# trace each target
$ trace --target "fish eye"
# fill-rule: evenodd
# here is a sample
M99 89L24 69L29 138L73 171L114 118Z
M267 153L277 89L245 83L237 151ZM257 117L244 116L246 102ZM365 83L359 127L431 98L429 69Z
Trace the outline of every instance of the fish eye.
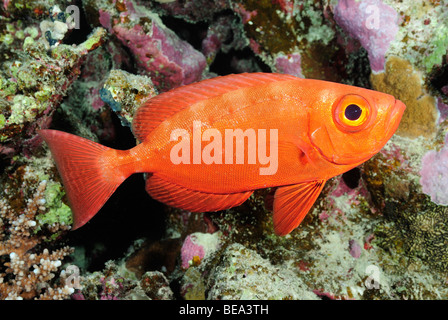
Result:
M347 106L345 110L345 117L349 120L353 121L357 120L361 117L362 113L362 109L357 105L355 104L351 104Z
M367 100L360 96L352 94L347 94L349 95L344 96L341 100L337 102L333 110L333 114L335 121L339 126L343 130L353 132L359 131L367 125L370 117L371 112L371 108Z

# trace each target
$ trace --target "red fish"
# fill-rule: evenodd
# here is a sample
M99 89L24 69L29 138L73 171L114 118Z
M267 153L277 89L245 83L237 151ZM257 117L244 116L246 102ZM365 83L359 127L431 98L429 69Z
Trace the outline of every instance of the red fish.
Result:
M326 181L363 163L379 151L396 131L405 108L404 104L390 95L356 87L318 80L303 79L284 74L255 73L223 76L174 89L152 98L138 109L133 121L133 132L141 143L129 150L115 150L77 136L54 130L41 130L40 134L49 146L62 179L74 217L74 229L79 228L92 218L122 182L133 173L147 172L146 190L153 198L171 206L195 212L217 211L240 205L258 188L278 187L274 195L273 212L274 229L277 235L286 235L299 225L319 195Z

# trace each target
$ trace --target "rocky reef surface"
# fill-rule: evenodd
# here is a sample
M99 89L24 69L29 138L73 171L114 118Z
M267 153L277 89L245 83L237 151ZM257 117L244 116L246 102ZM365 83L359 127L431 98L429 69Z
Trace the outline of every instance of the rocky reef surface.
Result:
M4 0L0 7L0 299L410 299L447 299L448 242L448 2L444 0L193 0L118 0L38 1ZM130 127L135 110L148 99L164 91L204 79L226 74L258 71L286 73L300 77L333 81L390 93L407 105L399 130L379 153L361 166L330 180L301 226L284 238L273 233L272 214L265 202L271 190L258 190L241 206L217 213L192 213L167 207L153 200L145 193L143 175L134 175L123 184L91 222L79 230L71 231L72 218L61 181L48 150L36 134L39 129L52 128L73 133L118 149L129 149L137 143Z

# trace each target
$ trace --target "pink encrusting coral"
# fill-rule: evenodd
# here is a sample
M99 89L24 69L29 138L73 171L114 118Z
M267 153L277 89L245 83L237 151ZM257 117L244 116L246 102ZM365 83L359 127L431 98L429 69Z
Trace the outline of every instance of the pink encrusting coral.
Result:
M220 238L221 234L220 232L216 232L212 234L206 233L196 232L187 236L185 239L181 249L181 267L184 269L188 269L192 265L196 263L200 263L204 259L205 259L217 250L220 246Z
M354 257L355 258L360 258L362 253L362 247L354 240L350 240L349 243L350 255Z
M448 104L445 104L442 99L442 98L439 97L437 100L437 107L440 115L439 117L439 121L437 122L441 123L447 119L448 117Z
M140 25L136 25L131 29L121 26L115 26L114 31L119 39L125 43L129 44L129 47L138 60L139 65L150 74L153 81L159 89L164 90L187 84L201 80L201 75L206 66L205 57L186 42L182 41L170 30L164 28L156 23L152 23L152 32L146 33Z
M182 40L171 30L164 26L158 16L144 9L140 8L137 10L132 1L125 1L125 6L120 13L112 10L110 12L99 9L99 23L122 42L124 46L128 47L136 59L137 64L142 73L149 75L156 86L159 90L164 91L183 85L198 81L202 79L202 74L206 67L206 60L204 55L195 49L187 42Z
M299 77L304 78L301 67L301 57L299 53L292 53L287 55L281 54L279 54L275 59L275 63L276 71L280 73L284 73L293 75Z
M183 244L181 251L182 268L187 269L190 265L190 260L191 262L196 255L201 260L203 259L205 254L203 246L194 242L195 238L193 235L188 235L190 236L187 236Z
M375 72L380 72L384 70L385 60L385 56L398 31L399 16L397 12L391 7L379 0L367 0L363 1L349 0L340 0L334 9L334 17L339 26L343 28L350 36L358 40L361 44L368 52L371 68Z
M292 15L294 11L294 7L295 1L291 0L274 0L271 2L275 5L279 5L282 11L283 12L288 16L292 16Z
M421 177L420 182L421 183L423 192L430 196L432 201L440 205L448 205L448 136L447 134L444 147L438 152L433 150L429 151L422 159L422 167L420 173Z

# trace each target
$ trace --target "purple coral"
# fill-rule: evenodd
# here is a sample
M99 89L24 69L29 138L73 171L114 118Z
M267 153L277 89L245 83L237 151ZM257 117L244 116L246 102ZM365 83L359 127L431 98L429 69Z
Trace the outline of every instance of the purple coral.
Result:
M205 68L206 64L205 57L186 42L182 41L171 31L153 22L152 28L152 32L146 33L140 25L136 25L131 29L121 26L115 26L114 31L120 40L129 45L129 47L138 60L139 65L150 74L153 81L159 89L164 90L201 80L202 72Z
M182 268L187 269L188 269L190 265L190 261L192 261L195 256L198 256L201 260L205 257L205 252L203 246L195 242L196 237L193 235L188 235L185 240L181 249L181 254Z
M132 1L125 1L124 7L120 13L98 9L100 24L119 39L124 45L128 47L136 58L138 66L144 73L149 75L159 90L164 91L183 85L198 81L202 79L202 74L206 67L206 59L200 52L196 50L187 42L182 40L172 31L163 25L163 24L157 16L146 10L136 10Z
M301 67L301 57L299 53L292 53L287 55L281 54L279 54L275 59L275 67L277 72L282 73L290 74L301 78L304 78Z
M334 9L334 17L339 26L343 28L350 36L358 40L367 51L369 56L371 67L374 72L380 72L384 70L385 60L385 55L396 35L398 31L399 16L397 12L391 7L385 4L380 0L367 0L363 1L349 0L340 0Z
M439 124L446 120L448 117L448 105L444 103L443 102L441 98L439 97L437 100L437 105L440 115L439 120ZM448 89L448 86L446 86L447 87Z
M441 205L448 205L448 134L445 140L445 146L438 152L433 150L428 152L422 159L422 168L420 172L421 177L420 182L421 183L423 192L429 195L434 203Z
M362 253L362 249L360 245L354 240L350 240L349 243L350 255L355 258L360 258L360 257Z

